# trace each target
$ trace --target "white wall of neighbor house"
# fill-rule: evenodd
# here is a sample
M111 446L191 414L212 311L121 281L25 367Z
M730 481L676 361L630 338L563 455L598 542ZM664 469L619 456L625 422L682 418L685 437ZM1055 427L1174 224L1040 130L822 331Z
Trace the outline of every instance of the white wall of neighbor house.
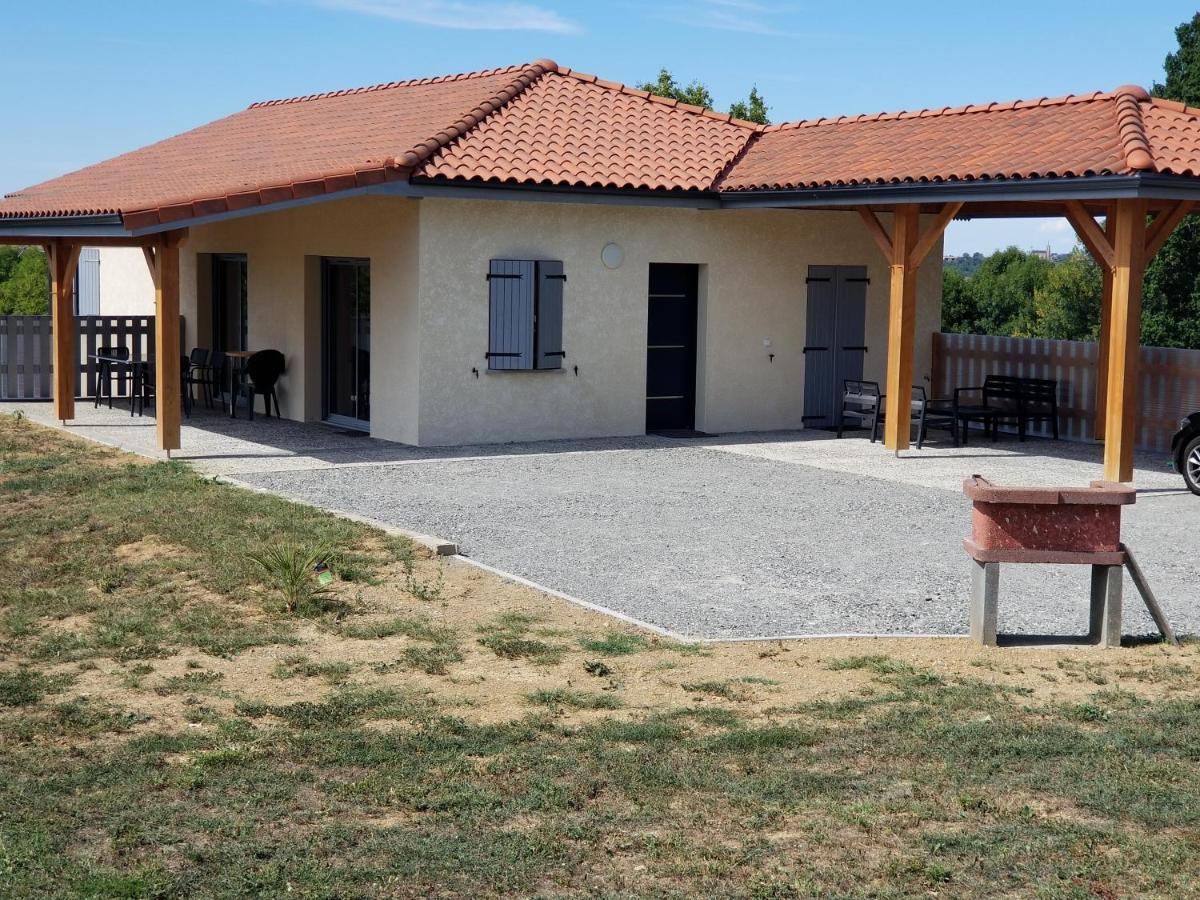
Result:
M371 433L384 439L417 443L418 366L421 358L417 312L419 206L415 201L392 198L364 197L316 204L192 228L181 252L181 307L186 323L185 346L211 346L211 316L208 268L212 254L245 254L247 258L248 350L277 349L284 353L287 369L277 388L283 417L315 422L322 417L320 257L357 257L371 260Z
M868 274L865 378L885 381L889 269L856 213L788 210L718 211L587 204L428 199L420 201L420 302L421 336L419 442L425 445L640 434L644 432L649 263L700 263L700 336L696 428L713 432L793 429L802 427L807 266L812 265L867 265ZM484 356L488 341L488 261L493 258L561 259L565 270L563 346L567 354L562 370L489 373ZM930 373L932 333L940 327L941 247L933 250L919 277L914 382L920 385ZM601 263L601 250L609 241L621 245L626 255L620 268L610 270Z
M154 285L142 250L137 247L103 247L98 249L99 265L99 316L147 316L154 315L155 305Z

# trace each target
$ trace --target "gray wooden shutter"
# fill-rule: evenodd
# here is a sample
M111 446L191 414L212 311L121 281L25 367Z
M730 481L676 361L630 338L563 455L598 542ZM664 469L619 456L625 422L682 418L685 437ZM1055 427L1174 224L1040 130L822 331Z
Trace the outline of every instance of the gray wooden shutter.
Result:
M562 338L563 314L563 288L565 279L562 260L544 260L537 263L538 285L536 322L537 344L537 369L561 369L564 356Z
M76 299L76 315L85 316L100 315L99 269L100 265L99 250L94 248L85 248L80 251L75 283Z
M533 261L494 259L489 262L489 330L488 367L492 370L517 370L534 368L534 356L535 265Z

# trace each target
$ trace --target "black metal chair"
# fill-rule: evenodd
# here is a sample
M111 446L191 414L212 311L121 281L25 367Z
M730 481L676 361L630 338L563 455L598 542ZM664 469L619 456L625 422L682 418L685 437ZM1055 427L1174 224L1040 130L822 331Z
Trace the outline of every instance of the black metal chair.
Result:
M910 403L910 427L916 427L917 432L916 448L921 450L930 428L950 431L955 447L959 445L957 419L954 407L945 401L930 401L924 386L913 386L911 390ZM885 394L880 399L879 412L873 422L871 438L872 443L877 440L879 426L885 423L887 412L887 398Z
M154 362L148 360L133 362L133 383L130 406L131 418L135 415L144 415L145 407L154 401L156 396L156 382ZM189 357L181 354L179 358L181 381L181 400L185 416L190 418L192 402L188 385L191 367Z
M837 437L842 437L846 419L856 420L858 428L871 428L873 435L880 406L880 389L877 381L845 380L842 402L838 423Z
M192 387L199 386L203 395L207 393L207 384L204 378L204 374L210 362L211 351L206 348L197 347L192 349L188 359L188 365L185 371L184 381L190 394ZM211 397L206 397L206 401L211 405Z
M254 399L257 394L264 397L264 409L266 416L270 416L271 401L274 401L276 416L280 417L280 410L275 389L275 385L285 366L284 354L276 350L264 350L255 353L248 358L242 370L239 383L235 386L231 400L231 417L236 417L237 404L240 397L246 396L250 420L254 419Z
M227 385L231 382L227 374L229 366L229 359L223 351L213 351L210 355L208 363L199 374L199 380L205 385L207 404L211 409L213 398L220 398L223 403Z
M107 345L96 348L97 364L95 385L94 408L98 408L103 397L107 391L108 407L112 409L112 393L113 359L125 362L129 361L131 355L129 347L122 345ZM124 380L129 378L128 366L123 368L127 371L122 371L121 375Z

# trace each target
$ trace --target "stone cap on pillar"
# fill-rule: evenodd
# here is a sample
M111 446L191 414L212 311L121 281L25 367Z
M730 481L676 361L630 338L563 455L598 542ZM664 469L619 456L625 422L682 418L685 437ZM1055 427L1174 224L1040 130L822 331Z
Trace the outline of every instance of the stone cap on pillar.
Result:
M1105 481L1092 481L1088 487L1018 486L998 486L976 473L963 482L963 491L967 497L977 503L1021 504L1038 505L1128 505L1136 503L1136 491L1127 485Z

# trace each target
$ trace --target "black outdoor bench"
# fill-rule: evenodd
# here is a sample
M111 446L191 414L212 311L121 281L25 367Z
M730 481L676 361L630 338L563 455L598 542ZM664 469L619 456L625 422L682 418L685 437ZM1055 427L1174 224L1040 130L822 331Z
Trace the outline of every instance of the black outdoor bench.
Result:
M988 375L983 385L957 388L954 393L954 414L962 425L963 444L967 444L967 432L971 421L981 422L990 433L993 440L997 440L999 424L1015 424L1021 441L1025 440L1029 423L1045 421L1051 423L1053 439L1059 439L1057 395L1057 380L1003 375ZM968 393L979 393L981 402L976 404L964 403L962 397Z

